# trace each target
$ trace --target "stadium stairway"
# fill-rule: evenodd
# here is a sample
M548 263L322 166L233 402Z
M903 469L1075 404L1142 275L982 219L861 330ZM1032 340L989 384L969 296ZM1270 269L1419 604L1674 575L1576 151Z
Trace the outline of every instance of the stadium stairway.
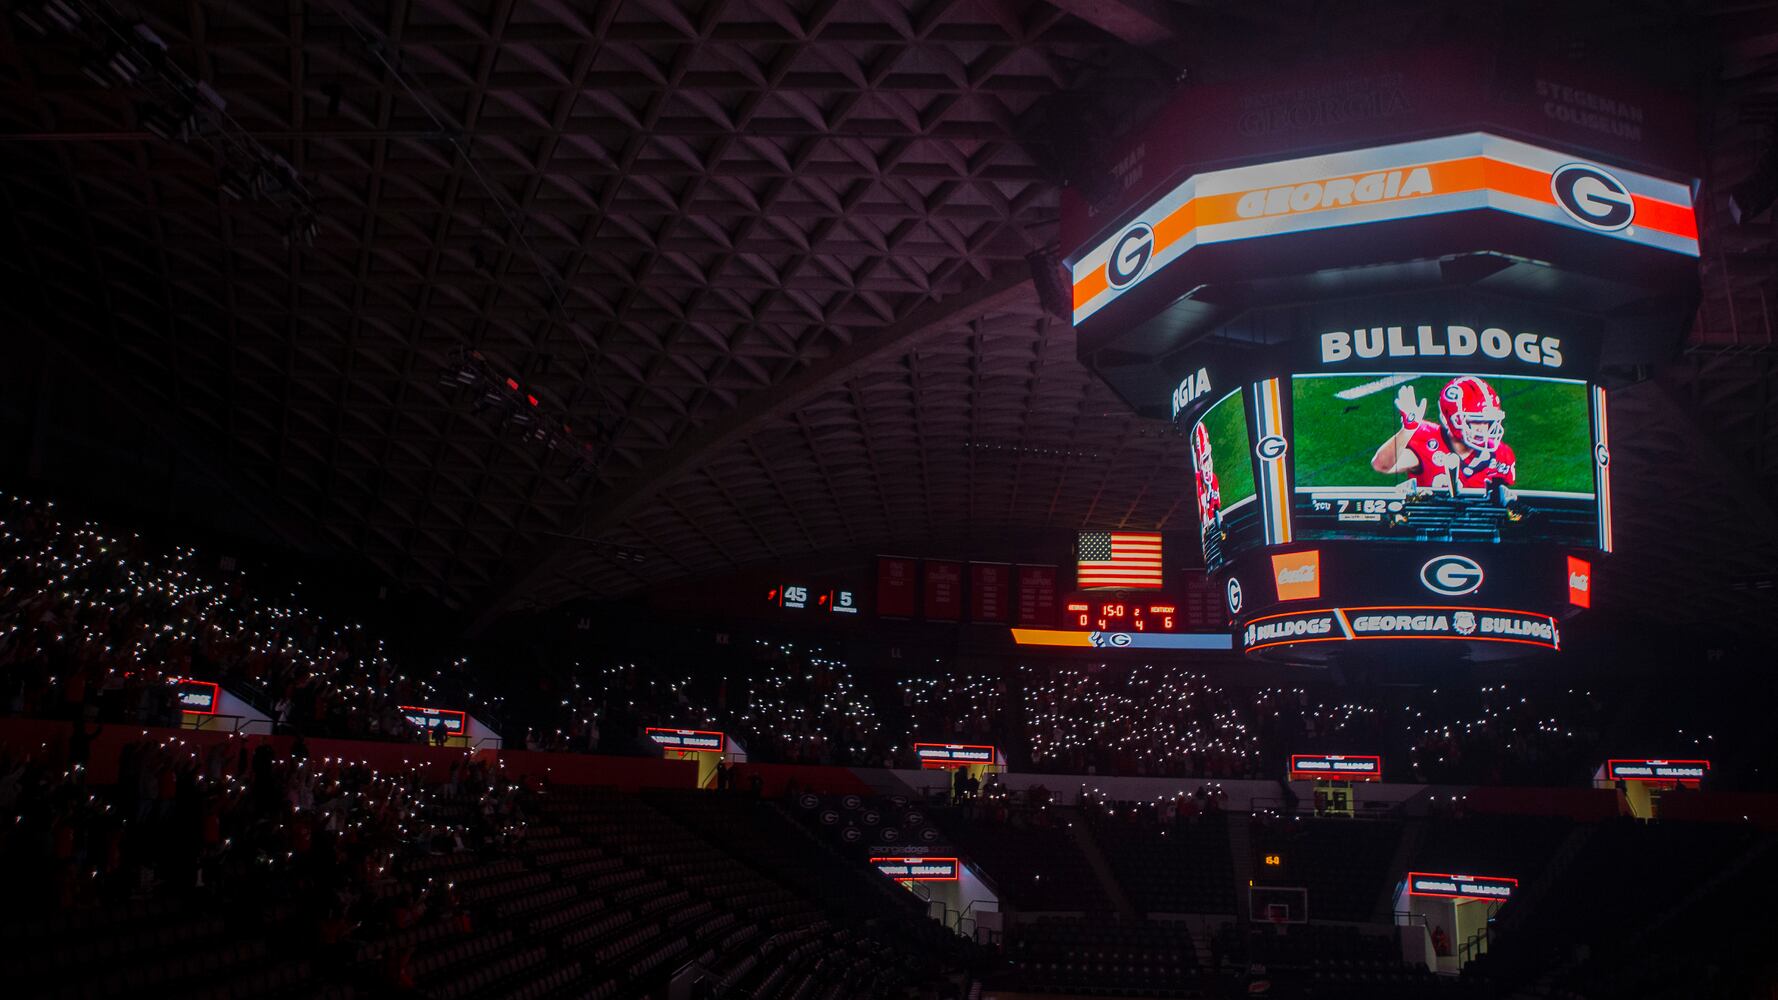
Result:
M1386 871L1390 877L1380 889L1378 898L1372 912L1373 921L1379 923L1393 923L1397 882L1405 877L1409 869L1410 860L1420 852L1426 835L1426 821L1418 818L1410 818L1404 821L1401 835Z
M1251 920L1249 890L1255 878L1255 869L1251 825L1246 822L1225 822L1231 861L1236 901L1235 910L1238 920Z
M1058 811L1066 818L1077 846L1117 914L1123 919L1136 919L1138 911L1114 875L1106 858L1090 828L1077 807L1067 806Z

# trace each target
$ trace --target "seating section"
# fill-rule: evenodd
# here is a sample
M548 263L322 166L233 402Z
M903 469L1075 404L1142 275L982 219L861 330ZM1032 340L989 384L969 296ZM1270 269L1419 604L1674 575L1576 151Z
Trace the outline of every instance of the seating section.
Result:
M1486 989L1454 978L1438 976L1422 967L1403 964L1395 937L1379 929L1365 930L1350 926L1312 923L1280 926L1253 925L1243 933L1230 926L1223 929L1219 948L1235 959L1238 966L1249 970L1249 978L1269 983L1269 996L1331 998L1338 1000L1417 1000L1426 996L1457 999L1493 997Z
M1493 949L1472 967L1475 975L1505 982L1525 981L1550 968L1564 969L1574 984L1613 982L1622 976L1625 991L1644 989L1664 972L1659 962L1647 963L1648 952L1688 956L1687 966L1694 971L1708 964L1702 957L1712 948L1726 945L1744 928L1762 926L1761 917L1746 916L1750 886L1772 886L1778 851L1774 836L1735 826L1624 820L1594 826L1588 839L1530 911L1504 911ZM1718 876L1744 860L1747 866L1733 875ZM1669 995L1684 995L1688 990L1675 987Z
M1399 822L1385 821L1296 817L1255 818L1252 828L1252 851L1257 859L1275 855L1280 863L1273 869L1262 865L1258 873L1269 883L1301 886L1308 890L1308 910L1311 920L1369 921L1381 916L1375 912L1385 886L1402 874L1387 871L1402 836Z
M1523 880L1539 877L1575 824L1571 820L1551 817L1473 816L1460 819L1443 819L1432 821L1420 846L1411 859L1412 869L1420 871L1513 877Z
M1004 902L1019 910L1037 912L1108 912L1113 908L1066 820L1047 812L1040 817L1017 813L1007 822L988 822L968 816L962 808L934 808L940 825L964 854L984 872Z
M1236 910L1235 882L1225 815L1213 815L1166 825L1104 821L1094 828L1094 837L1120 885L1136 908L1147 913L1235 914Z
M288 910L271 906L251 911L214 912L190 903L153 900L13 921L0 930L0 966L7 968L7 996L52 1000L83 1000L101 997L180 996L206 1000L245 996L276 998L351 996L351 990L320 982L310 961L273 945L282 938Z
M1113 996L1176 997L1203 995L1201 975L1192 938L1183 924L1162 922L1126 922L1073 918L1047 918L1018 926L1009 933L1006 953L1012 984L1024 991Z

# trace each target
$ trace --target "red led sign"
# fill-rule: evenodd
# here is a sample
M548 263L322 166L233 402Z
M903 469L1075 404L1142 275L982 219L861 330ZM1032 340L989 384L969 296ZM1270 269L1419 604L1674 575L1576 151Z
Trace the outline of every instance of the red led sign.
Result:
M1289 780L1318 780L1381 781L1381 758L1373 755L1292 755L1289 764Z
M1415 896L1438 897L1471 900L1477 899L1501 902L1511 898L1518 886L1517 878L1469 875L1410 872L1407 877L1409 894Z
M649 727L644 730L647 738L664 749L699 752L723 752L726 746L726 738L723 732Z
M1628 759L1614 759L1607 762L1606 772L1609 780L1617 780L1666 783L1677 782L1692 784L1701 780L1710 769L1710 762L1705 760Z
M915 743L914 748L917 757L925 768L955 767L995 763L996 749L991 746L944 744Z
M959 859L952 857L873 857L870 862L881 873L901 881L958 881L960 866Z
M220 687L214 682L181 678L173 680L181 710L187 714L212 715L216 713L219 703Z

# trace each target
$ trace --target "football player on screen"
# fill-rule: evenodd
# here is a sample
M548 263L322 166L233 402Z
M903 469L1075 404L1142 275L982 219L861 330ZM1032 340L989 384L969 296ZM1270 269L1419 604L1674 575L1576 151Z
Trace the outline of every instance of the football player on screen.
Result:
M1428 402L1418 399L1411 385L1402 386L1394 400L1403 426L1377 449L1370 464L1378 473L1394 476L1409 476L1414 486L1455 495L1461 492L1502 492L1516 482L1515 457L1511 447L1504 442L1504 413L1497 392L1486 382L1476 376L1466 375L1453 378L1439 394L1439 422L1424 420Z
M1219 482L1214 470L1214 462L1209 434L1205 425L1201 422L1196 424L1192 433L1196 488L1201 529L1206 532L1213 528L1222 535L1221 514L1221 503Z

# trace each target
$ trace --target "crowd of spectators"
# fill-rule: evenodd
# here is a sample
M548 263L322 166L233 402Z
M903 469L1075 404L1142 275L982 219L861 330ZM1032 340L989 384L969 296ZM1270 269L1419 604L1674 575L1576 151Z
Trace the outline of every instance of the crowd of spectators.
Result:
M108 532L95 522L65 520L52 503L0 494L0 702L13 714L98 718L113 723L178 724L179 707L167 682L179 678L205 678L254 697L279 726L291 732L358 738L424 739L399 711L400 704L433 704L445 697L439 686L444 674L468 669L463 661L427 672L396 662L383 642L359 624L330 624L325 617L291 602L268 600L261 589L223 559L207 567L195 548L156 549L139 535Z
M1266 686L1220 683L1203 670L1177 664L1029 660L1013 668L888 672L859 670L833 651L783 640L731 637L694 651L670 645L637 655L589 649L494 674L478 672L463 655L432 659L397 652L363 624L333 622L227 562L63 516L51 502L0 495L0 704L7 712L115 724L176 725L180 717L170 678L213 679L272 718L280 732L376 739L425 740L399 706L416 704L465 709L526 748L569 752L646 753L642 732L648 726L715 729L734 737L754 761L914 767L913 742L962 742L995 745L1022 771L1224 779L1278 776L1290 752L1381 753L1393 776L1423 780L1561 784L1584 780L1599 760L1616 705L1600 693L1548 683L1353 689L1329 685ZM1648 729L1637 733L1709 757L1714 737Z
M427 786L415 773L389 773L343 758L314 758L299 735L281 756L266 738L233 736L204 742L148 734L113 746L115 780L90 782L88 754L102 728L74 722L67 739L0 748L0 813L11 817L0 829L0 849L19 900L71 907L167 894L240 897L295 903L323 944L352 926L412 919L395 911L453 906L447 885L401 885L393 874L398 857L441 853L498 851L523 839L525 826L517 782L506 782L495 767L467 755L446 777Z

